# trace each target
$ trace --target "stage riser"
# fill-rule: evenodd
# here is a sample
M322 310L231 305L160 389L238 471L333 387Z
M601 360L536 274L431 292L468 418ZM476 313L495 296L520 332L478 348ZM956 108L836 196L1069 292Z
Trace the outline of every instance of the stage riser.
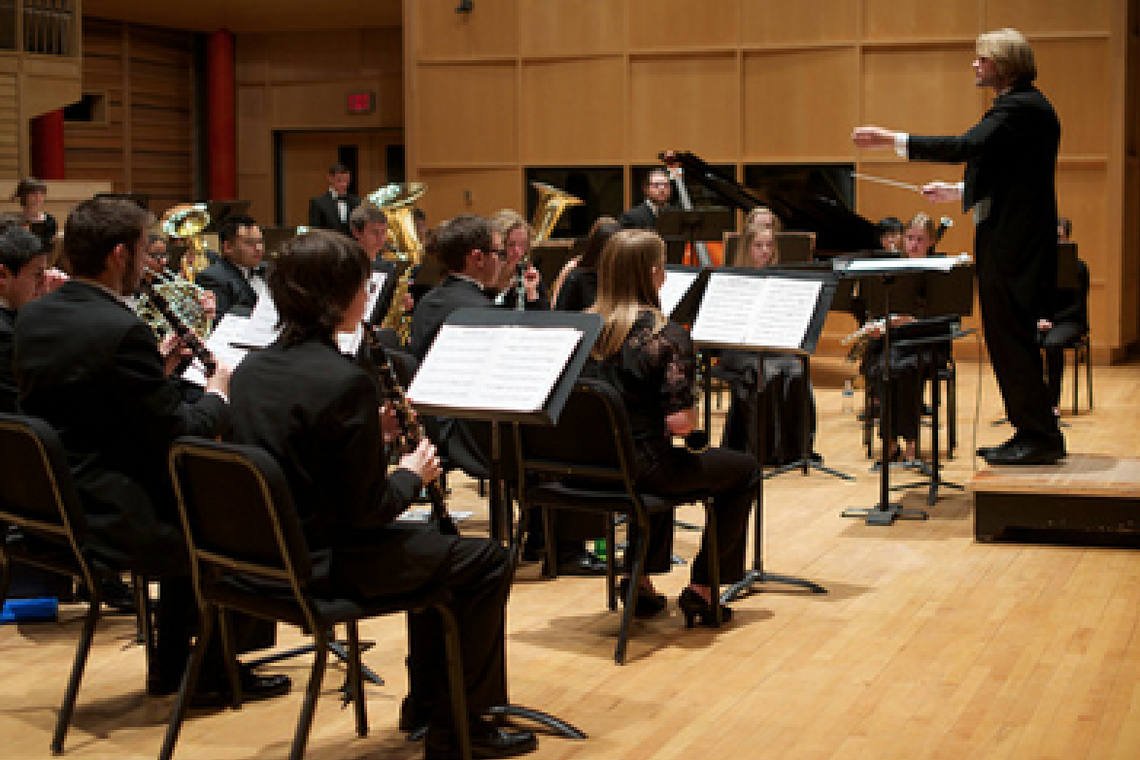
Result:
M1140 498L1124 497L1056 495L1038 492L1024 493L997 493L975 492L975 536L978 541L991 541L1006 537L1010 532L1022 529L1037 531L1069 532L1074 531L1092 534L1109 534L1120 538L1133 537L1140 541Z

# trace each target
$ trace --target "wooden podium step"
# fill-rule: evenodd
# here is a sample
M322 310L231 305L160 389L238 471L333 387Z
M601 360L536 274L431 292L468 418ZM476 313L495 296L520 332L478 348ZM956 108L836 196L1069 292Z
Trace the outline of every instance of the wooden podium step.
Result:
M975 538L980 541L991 541L1002 537L1025 538L1047 531L1057 536L1084 534L1086 540L1109 539L1111 543L1140 543L1140 458L1089 454L1071 454L1056 465L1038 466L988 466L978 471L969 483L975 506Z

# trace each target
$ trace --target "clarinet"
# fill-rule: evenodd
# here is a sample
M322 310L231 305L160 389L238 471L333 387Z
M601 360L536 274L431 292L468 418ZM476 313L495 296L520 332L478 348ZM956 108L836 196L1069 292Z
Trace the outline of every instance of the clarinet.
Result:
M217 361L200 337L192 330L186 324L170 305L162 294L154 287L152 283L144 279L140 281L140 289L145 292L149 300L168 322L173 332L190 351L194 357L200 361L203 366L206 377L211 377L215 374L217 367Z
M423 427L416 417L389 359L385 349L376 336L373 326L362 321L363 334L369 349L370 357L378 374L378 379L384 401L393 409L401 430L398 445L401 453L408 453L416 449L421 441L427 437ZM432 518L437 522L441 533L448 535L459 535L458 529L448 512L442 487L437 479L425 484L431 507Z

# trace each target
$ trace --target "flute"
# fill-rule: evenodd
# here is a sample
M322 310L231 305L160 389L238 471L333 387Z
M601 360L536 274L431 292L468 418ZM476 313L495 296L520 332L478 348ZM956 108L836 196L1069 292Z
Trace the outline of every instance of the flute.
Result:
M211 377L215 374L217 367L217 361L200 337L191 329L187 325L171 306L166 299L149 280L144 279L139 282L140 289L147 295L150 302L166 320L174 333L204 367L204 373L206 377Z
M402 453L408 453L416 449L421 441L428 437L423 427L416 417L388 357L386 350L377 337L373 326L362 321L363 334L369 349L370 357L376 368L384 402L393 409L401 430L399 446ZM438 522L442 534L458 535L459 531L447 510L444 493L438 479L424 483L431 506L432 517Z

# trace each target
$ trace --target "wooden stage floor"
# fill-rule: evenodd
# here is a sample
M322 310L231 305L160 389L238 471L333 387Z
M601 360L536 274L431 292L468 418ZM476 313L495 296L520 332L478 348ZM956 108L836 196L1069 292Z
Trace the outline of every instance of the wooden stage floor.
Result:
M851 369L837 360L814 361L819 428L817 447L829 466L858 476L852 484L819 473L783 475L766 483L766 569L820 582L830 593L815 595L773 584L734 604L735 620L722 630L686 630L673 600L667 615L635 625L626 667L612 664L619 616L606 610L602 581L575 577L543 582L534 566L523 566L510 601L508 651L511 694L514 702L551 712L584 729L591 738L578 742L542 735L535 760L670 760L779 758L785 760L1131 760L1140 754L1140 552L1128 549L974 541L971 496L945 490L928 519L875 528L839 515L845 507L875 505L879 484L862 452L860 422L841 409L840 387ZM157 757L171 700L145 697L143 652L129 644L135 630L131 618L111 616L98 632L65 751L70 759ZM48 743L78 635L81 608L69 607L58 623L0 627L0 760L49 757ZM343 671L330 668L306 757L319 759L419 758L423 751L396 730L398 707L406 686L404 622L397 617L364 624L362 635L377 642L365 659L388 683L367 689L372 734L359 740L336 692ZM185 725L175 758L183 760L286 757L310 660L301 658L281 665L296 681L293 695L231 712L195 713ZM1097 409L1064 418L1070 452L1127 457L1140 452L1140 366L1095 367ZM989 423L1001 415L998 394L987 365L959 364L959 449L943 477L964 484L975 474L974 447L1000 443L1010 432ZM484 531L486 518L471 482L455 480L453 504L477 512L464 530ZM681 566L657 583L674 598L688 578ZM695 554L698 533L678 532L675 551L687 560ZM924 507L925 491L903 496L906 506ZM293 630L281 629L282 646L301 641ZM687 507L679 517L700 522L700 509Z

